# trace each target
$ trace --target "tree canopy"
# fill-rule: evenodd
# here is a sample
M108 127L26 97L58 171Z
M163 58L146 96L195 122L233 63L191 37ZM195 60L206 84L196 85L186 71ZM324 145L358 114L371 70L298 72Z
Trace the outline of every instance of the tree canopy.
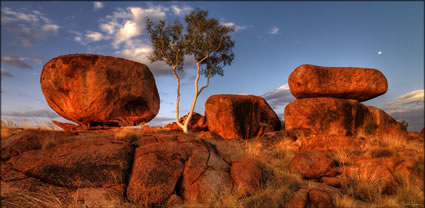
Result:
M207 19L208 12L197 8L185 17L186 31L183 31L185 27L177 21L167 24L163 19L156 24L149 19L147 21L147 31L151 37L153 52L149 58L152 62L159 61L163 61L172 67L173 74L176 79L177 83L176 121L178 126L182 128L184 132L188 131L187 127L192 115L196 102L197 98L202 91L209 86L209 79L215 75L224 75L223 67L230 65L234 59L233 49L235 44L230 35L235 29L220 24L218 20L214 18ZM195 93L190 111L188 116L183 125L179 120L180 81L177 71L182 71L185 55L193 56L197 67L197 75L195 81ZM205 76L207 80L205 85L198 89L199 78L201 74Z

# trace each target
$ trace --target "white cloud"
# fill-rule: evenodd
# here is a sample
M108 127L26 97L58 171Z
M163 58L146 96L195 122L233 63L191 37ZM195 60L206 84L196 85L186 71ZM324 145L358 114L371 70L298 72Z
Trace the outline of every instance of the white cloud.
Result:
M98 10L102 9L104 6L105 5L101 2L100 2L96 1L98 2L93 2L94 9L95 11Z
M276 35L274 34L278 34L279 30L279 28L277 26L273 25L269 32L269 34Z
M288 84L285 84L281 86L268 92L261 96L269 103L269 104L273 110L279 114L284 111L284 107L290 102L294 101L295 99L290 92Z
M124 16L127 18L121 18L118 16L112 19L114 21L110 21L109 27L117 27L112 30L116 31L113 43L113 47L117 48L116 47L123 42L127 41L134 37L141 35L145 29L146 25L146 21L148 17L154 21L157 20L166 18L166 12L168 9L158 6L153 6L149 8L133 7L127 8L127 12ZM124 24L117 24L120 18ZM122 13L119 15L123 15Z
M193 8L189 6L186 6L180 7L176 5L172 5L171 8L171 9L176 16L183 16L188 14Z
M164 62L158 61L160 62L151 63L148 57L152 54L151 44L148 37L145 32L146 30L146 21L148 17L155 22L165 19L169 15L182 15L191 10L193 8L187 6L181 7L176 6L166 7L151 4L146 8L138 7L118 8L111 14L103 18L99 22L99 31L87 31L83 33L75 31L68 31L74 35L74 41L86 46L90 49L93 46L89 44L102 40L110 40L111 47L115 50L114 55L142 63L146 64L156 76L165 75L172 75L171 68ZM191 69L194 65L193 57L186 57L184 64L185 69ZM183 78L186 73L180 74Z
M28 65L25 61L26 58L24 57L19 57L5 56L1 56L1 62L6 64L12 66L22 69L32 69L32 67Z
M18 11L15 11L7 7L3 7L1 10L2 12L1 17L2 29L9 32L13 33L15 37L21 41L22 46L28 47L34 45L34 40L39 39L45 39L49 36L57 34L57 33L60 28L60 26L52 23L52 21L39 11L35 10L26 13Z
M103 35L101 33L97 32L88 32L86 35L87 38L92 41L99 41L103 39Z
M398 120L406 120L409 124L408 129L411 130L417 131L421 130L424 126L424 94L425 93L424 89L420 89L405 94L400 96L400 97L385 104L383 108L386 112Z
M221 22L220 24L225 26L228 27L232 28L236 31L234 32L237 32L248 29L248 26L240 25L238 25L232 22Z
M43 30L43 31L56 33L59 29L59 26L54 24L46 24L44 25L43 25L41 29Z
M400 97L385 104L385 108L388 112L389 113L401 112L405 112L410 110L414 108L423 108L424 104L424 89L419 89L421 90L416 90L400 96Z
M15 67L21 69L32 69L32 67L26 63L29 60L37 64L42 64L43 62L44 61L40 58L36 57L16 56L1 56L1 62L7 65Z
M158 61L153 63L151 63L148 57L151 55L153 50L151 46L145 43L139 39L127 41L125 43L124 49L116 52L116 55L127 59L146 64L150 69L156 76L168 75L172 76L172 72L171 67L162 61ZM184 63L184 68L189 69L195 65L194 60L192 56L185 56ZM183 73L182 76L186 76Z

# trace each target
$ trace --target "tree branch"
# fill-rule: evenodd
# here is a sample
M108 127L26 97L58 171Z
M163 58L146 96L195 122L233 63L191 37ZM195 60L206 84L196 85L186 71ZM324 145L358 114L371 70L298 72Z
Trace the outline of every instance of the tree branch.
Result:
M211 70L208 75L207 79L207 83L202 87L201 88L198 93L198 97L200 95L203 90L209 86L209 80L212 74L213 70Z

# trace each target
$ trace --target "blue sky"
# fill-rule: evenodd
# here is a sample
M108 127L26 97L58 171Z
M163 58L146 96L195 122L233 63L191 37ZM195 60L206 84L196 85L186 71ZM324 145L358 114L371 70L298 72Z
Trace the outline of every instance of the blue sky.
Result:
M7 2L1 1L1 107L2 119L19 120L45 120L54 119L64 121L55 114L47 104L40 88L39 79L43 65L52 58L65 54L80 53L89 53L122 57L147 64L154 73L161 100L160 113L148 125L163 125L172 121L175 116L176 82L168 66L159 62L152 64L147 59L151 51L149 36L146 35L145 24L146 18L183 21L185 15L197 7L209 11L209 17L217 18L222 24L234 27L236 31L231 35L236 43L234 50L235 59L232 65L224 68L224 77L216 76L211 79L209 88L203 91L198 100L195 111L203 114L205 99L214 94L251 94L265 97L282 120L285 105L294 100L287 86L288 75L300 64L312 64L326 66L346 66L376 68L383 72L389 83L388 93L363 103L383 109L399 120L409 121L409 130L419 131L424 125L424 2L260 2L134 2ZM185 61L180 112L180 116L188 113L194 92L194 80L195 72L192 58L188 57ZM206 81L201 79L200 85Z

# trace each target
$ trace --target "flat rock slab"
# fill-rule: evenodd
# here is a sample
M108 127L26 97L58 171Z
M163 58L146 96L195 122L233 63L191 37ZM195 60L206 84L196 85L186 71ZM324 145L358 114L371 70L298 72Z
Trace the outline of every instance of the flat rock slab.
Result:
M150 121L158 114L160 101L158 92L153 74L146 65L125 59L113 57L87 54L74 54L56 57L44 65L40 79L41 88L47 102L52 109L64 118L84 126L128 126Z
M311 65L301 65L294 70L290 75L288 79L289 88L293 96L299 99L303 98L322 97L328 97L350 99L354 99L360 101L365 101L383 94L388 90L388 84L386 78L381 72L375 69L351 67L327 67Z

